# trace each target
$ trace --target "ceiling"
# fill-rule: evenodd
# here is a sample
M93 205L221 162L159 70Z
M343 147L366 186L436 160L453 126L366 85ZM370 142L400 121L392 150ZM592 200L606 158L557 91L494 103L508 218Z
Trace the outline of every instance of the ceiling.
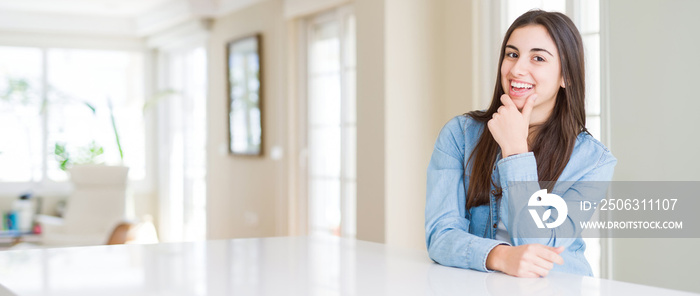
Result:
M267 0L0 0L0 43L17 43L17 38L38 40L47 36L59 38L57 34L86 37L91 36L137 38L152 36L192 21L204 21Z
M53 14L88 15L95 16L133 17L141 15L171 0L18 0L0 0L0 11L7 12L19 12L30 13Z

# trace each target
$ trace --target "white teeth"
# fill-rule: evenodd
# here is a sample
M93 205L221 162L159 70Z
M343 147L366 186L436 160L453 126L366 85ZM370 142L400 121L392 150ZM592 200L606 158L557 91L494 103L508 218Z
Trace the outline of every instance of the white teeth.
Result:
M531 84L523 83L513 82L512 80L511 85L512 87L519 88L527 88L529 89L533 87L533 85Z

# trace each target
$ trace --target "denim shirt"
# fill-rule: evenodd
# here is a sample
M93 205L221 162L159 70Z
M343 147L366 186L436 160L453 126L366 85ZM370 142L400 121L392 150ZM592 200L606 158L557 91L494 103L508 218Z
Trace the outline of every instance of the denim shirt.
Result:
M486 260L489 253L496 245L508 243L494 239L499 219L503 219L511 239L510 245L519 245L535 243L556 247L562 246L566 247L561 255L565 261L563 265L554 264L552 271L557 271L592 276L592 270L584 256L585 244L580 235L557 239L557 231L565 231L558 229L547 229L552 235L535 238L520 238L513 234L514 224L509 224L506 210L503 218L499 216L498 203L492 189L490 204L474 207L466 211L466 191L472 166L466 162L477 143L485 125L461 114L449 121L442 129L436 142L427 172L427 186L425 218L426 243L430 258L442 265L485 271L491 271L486 268ZM611 181L616 160L607 148L585 131L578 136L570 159L558 180L575 181L571 187L556 193L568 203L577 200L589 200L596 202L605 197L605 191L597 192L595 197L585 196L577 196L576 184L583 184L578 181ZM507 202L509 197L508 181L538 181L536 160L532 151L498 159L494 168L493 179L502 189L501 203Z

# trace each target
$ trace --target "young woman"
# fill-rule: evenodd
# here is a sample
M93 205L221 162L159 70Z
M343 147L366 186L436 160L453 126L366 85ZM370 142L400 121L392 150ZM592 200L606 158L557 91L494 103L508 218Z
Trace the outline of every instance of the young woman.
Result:
M521 15L509 28L502 43L494 94L489 108L485 111L474 111L454 118L443 127L437 140L428 169L426 209L425 213L426 241L430 257L440 264L483 271L499 271L513 276L528 277L546 276L551 270L592 276L591 268L584 256L585 244L581 237L581 229L577 221L590 219L591 213L570 211L561 225L554 228L536 229L538 235L530 236L523 235L525 216L531 224L536 215L516 215L526 210L529 196L542 188L561 197L569 208L578 208L580 201L598 202L605 197L606 186L590 186L591 181L610 181L616 161L608 149L590 135L585 127L585 92L583 47L580 35L572 21L562 13L534 10ZM528 195L515 193L524 188ZM516 188L518 183L531 184Z

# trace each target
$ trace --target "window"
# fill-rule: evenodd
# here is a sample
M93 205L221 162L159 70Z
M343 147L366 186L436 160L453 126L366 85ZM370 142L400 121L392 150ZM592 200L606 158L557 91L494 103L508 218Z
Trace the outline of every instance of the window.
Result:
M505 32L512 22L519 16L530 9L537 8L549 11L557 11L567 14L574 22L581 33L584 45L584 52L586 71L586 126L588 130L596 139L601 140L601 67L600 34L599 26L600 20L599 16L600 12L598 0L577 1L569 0L508 0L506 9L507 20L500 31ZM600 277L601 273L601 242L599 238L584 238L587 247L585 255L593 270L594 276Z
M165 96L157 104L158 116L159 186L160 215L159 232L162 241L187 241L204 240L206 236L206 118L207 82L206 51L204 47L185 48L160 52L159 72L161 76L160 88L164 90L170 90L172 94Z
M55 145L63 143L73 159L86 157L86 150L92 143L103 148L104 152L97 160L109 164L123 164L130 167L130 180L141 180L145 179L145 132L143 116L143 55L136 52L53 48L4 47L0 48L0 127L0 137L8 140L0 142L0 182L44 183L67 180L67 174L61 170L54 154ZM122 150L118 149L113 123L118 133ZM18 190L33 190L30 185Z
M43 144L43 117L41 113L41 106L43 99L42 85L43 79L44 52L40 49L36 48L0 47L0 92L2 96L0 103L0 138L6 139L0 142L0 182L18 182L41 181L43 177L42 163L45 163L44 157L45 151Z
M307 116L307 129L308 169L307 173L308 199L308 232L312 235L331 235L347 237L355 236L356 149L355 86L355 18L349 9L339 9L314 18L308 22L307 31Z
M54 143L66 143L66 148L77 154L93 141L104 147L104 162L110 164L121 164L120 150L112 125L110 109L114 115L121 148L124 154L123 164L130 168L130 179L134 180L145 179L145 155L143 109L143 63L140 54L104 51L67 49L50 49L47 53L47 66L48 96L49 102L47 124L47 141L49 152L53 151ZM59 169L58 163L49 157L47 174L50 180L62 181L67 179L66 173ZM84 104L88 103L95 108L94 112Z

